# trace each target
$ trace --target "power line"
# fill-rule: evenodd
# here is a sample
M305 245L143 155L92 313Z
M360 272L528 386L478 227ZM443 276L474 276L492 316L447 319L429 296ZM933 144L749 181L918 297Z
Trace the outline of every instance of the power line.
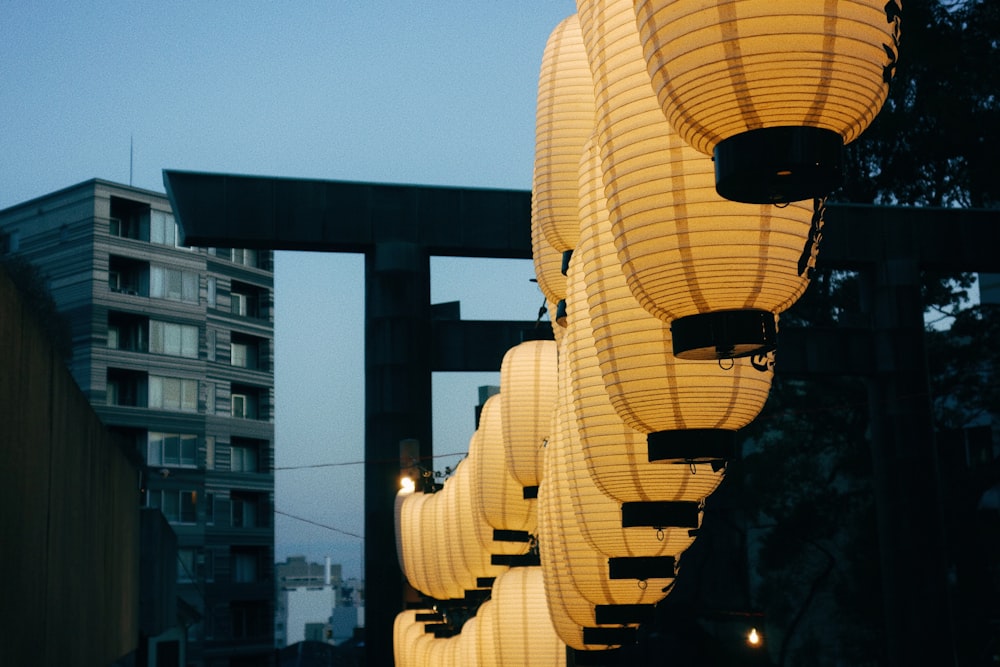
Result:
M297 470L332 467L338 467L358 465L364 465L367 461L361 460L359 461L325 463L311 464L296 466L277 466L272 469L275 471ZM434 455L429 458L439 458L459 456L466 456L469 452L458 452ZM369 461L372 463L386 463L394 461L395 459Z
M308 519L294 515L275 509L273 513L278 514L306 523L348 536L363 540L364 540L364 536L344 530Z

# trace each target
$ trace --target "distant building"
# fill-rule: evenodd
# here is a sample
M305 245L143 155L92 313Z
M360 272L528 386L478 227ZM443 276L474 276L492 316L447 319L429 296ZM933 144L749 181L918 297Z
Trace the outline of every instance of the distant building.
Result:
M342 580L342 565L332 564L327 557L325 564L309 563L304 556L293 556L275 565L277 609L275 619L275 644L278 649L305 641L325 641L329 643L340 643L353 637L355 627L364 626L363 583L356 579Z
M142 503L160 509L178 537L177 569L178 594L203 620L188 628L187 664L198 667L268 664L273 660L274 530L273 525L274 359L272 252L224 248L197 249L181 246L168 199L163 194L94 179L0 211L0 255L20 255L45 273L59 312L67 319L72 341L70 371L104 424L128 437L144 461Z

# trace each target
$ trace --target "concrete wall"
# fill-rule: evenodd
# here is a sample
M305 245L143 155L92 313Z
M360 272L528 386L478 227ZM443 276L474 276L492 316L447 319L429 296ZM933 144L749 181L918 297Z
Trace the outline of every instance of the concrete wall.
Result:
M0 268L0 568L5 580L3 601L0 605L0 665L106 665L136 650L139 634L139 478L136 465L122 442L108 433L24 306L6 273Z

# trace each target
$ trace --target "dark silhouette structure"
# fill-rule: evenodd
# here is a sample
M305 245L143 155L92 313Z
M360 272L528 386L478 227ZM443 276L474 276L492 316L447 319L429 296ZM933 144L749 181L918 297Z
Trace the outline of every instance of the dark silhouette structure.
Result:
M392 619L402 607L403 581L395 560L392 509L397 486L399 441L417 438L422 459L431 456L430 387L432 371L498 370L504 351L521 340L531 323L434 320L429 301L429 258L433 255L530 259L530 192L303 180L167 171L164 183L188 244L365 253L366 301L365 571L378 574L367 583L366 637L367 665L391 665ZM919 282L920 270L1000 272L1000 256L982 240L995 237L1000 212L992 210L906 208L829 204L818 263L824 268L857 270L863 277L869 322L856 329L780 331L778 373L807 375L840 374L864 376L868 387L888 652L891 665L955 664L940 490L923 343L923 313Z

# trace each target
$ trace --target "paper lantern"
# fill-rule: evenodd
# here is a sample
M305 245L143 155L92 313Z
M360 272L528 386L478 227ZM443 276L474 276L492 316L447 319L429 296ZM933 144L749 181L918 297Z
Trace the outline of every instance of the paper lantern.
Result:
M471 461L472 444L470 440L470 455L460 463L450 481L456 485L452 510L455 530L452 536L452 549L458 549L457 558L464 569L476 580L465 588L479 588L478 580L496 577L506 570L506 566L491 564L491 555L494 550L493 529L486 522L485 517L474 508L472 486L474 475L474 465ZM516 552L521 553L527 546L522 544L516 544Z
M650 460L689 460L705 462L732 458L735 431L753 420L766 402L773 374L771 360L765 357L733 359L726 367L715 361L692 361L674 357L670 327L639 305L627 285L613 244L611 228L605 209L602 216L600 188L583 186L595 180L581 176L581 236L579 250L595 346L605 388L616 413L631 428L646 434Z
M595 486L608 496L625 505L624 511L651 507L648 503L700 502L716 490L725 475L721 469L715 470L711 464L663 465L651 462L645 434L625 424L612 405L601 372L587 299L582 257L584 253L579 253L571 264L568 279L568 309L571 314L566 331L565 360L569 370L573 409L580 446L579 452ZM628 303L630 295L620 276L613 287L618 297ZM614 291L606 296L614 299Z
M532 255L535 274L535 278L547 302L556 305L556 309L550 309L550 313L555 314L564 300L566 291L566 278L563 272L563 253L555 250L545 238L537 218L533 217L531 224Z
M715 192L712 160L688 146L665 120L653 92L644 65L633 11L629 0L602 0L581 4L581 19L595 80L599 156L590 157L581 168L581 198L590 194L595 209L607 208L619 261L631 291L645 309L671 326L674 355L689 359L717 359L764 354L776 347L777 315L793 304L806 289L818 242L822 207L803 201L782 208L726 201ZM604 188L584 182L599 178Z
M413 493L413 487L406 487L400 489L397 493L394 503L394 526L397 557L399 565L401 571L405 573L406 569L404 561L403 546L403 532L401 515L404 501Z
M463 460L449 479L445 480L443 488L436 494L439 498L442 533L443 557L444 564L449 570L458 590L464 591L478 588L477 579L483 575L475 568L476 563L467 561L465 549L467 537L465 533L472 529L469 524L470 518L463 516L459 495L468 492L467 486L462 486L458 471L465 468Z
M488 398L482 407L479 427L480 437L476 443L476 454L470 457L474 460L475 479L473 487L473 500L479 513L485 518L486 523L494 529L504 531L516 531L527 534L535 532L537 523L536 500L524 498L523 485L514 478L508 469L503 436L501 396L497 394ZM527 541L502 543L493 542L493 548L505 548L505 553L526 553L528 546Z
M464 598L465 587L461 584L449 557L449 543L453 538L450 525L445 521L445 499L442 491L433 494L429 494L420 510L421 541L426 560L426 569L428 590L423 591L436 599L443 600Z
M578 16L574 14L563 20L551 33L543 53L538 85L532 201L532 219L538 224L550 246L557 252L571 251L576 247L579 231L577 196L577 176L579 160L584 143L591 135L594 121L594 100L593 83Z
M492 600L487 600L479 606L476 616L478 620L476 643L476 657L479 667L499 667L499 660L495 647L496 603Z
M496 608L494 620L494 648L501 666L536 667L561 667L566 665L566 647L556 634L548 613L542 575L540 567L515 567L496 579L493 586L492 601Z
M553 624L561 639L568 645L581 650L591 650L633 642L634 638L626 629L635 626L642 618L615 618L611 621L598 622L598 612L621 610L627 605L633 612L640 608L649 608L666 596L661 590L672 583L672 577L628 578L611 579L609 558L594 548L583 535L573 505L562 454L563 429L557 428L546 450L544 475L539 491L539 518L540 524L539 547L544 582ZM608 638L606 632L614 629L619 630Z
M543 340L530 340L519 344L508 350L502 360L500 372L500 398L502 403L501 420L507 467L511 475L524 487L538 487L542 447L549 434L548 430L555 401L557 388L557 350L555 341Z
M477 651L479 618L475 615L464 623L461 630L459 644L457 660L456 664L462 667L479 667Z
M634 7L648 71L665 117L685 141L700 152L715 156L718 192L728 199L750 202L792 201L826 195L841 179L843 145L859 136L882 108L896 64L900 33L901 0L839 0L835 2L801 2L797 0L748 0L706 3L701 0L635 0Z

